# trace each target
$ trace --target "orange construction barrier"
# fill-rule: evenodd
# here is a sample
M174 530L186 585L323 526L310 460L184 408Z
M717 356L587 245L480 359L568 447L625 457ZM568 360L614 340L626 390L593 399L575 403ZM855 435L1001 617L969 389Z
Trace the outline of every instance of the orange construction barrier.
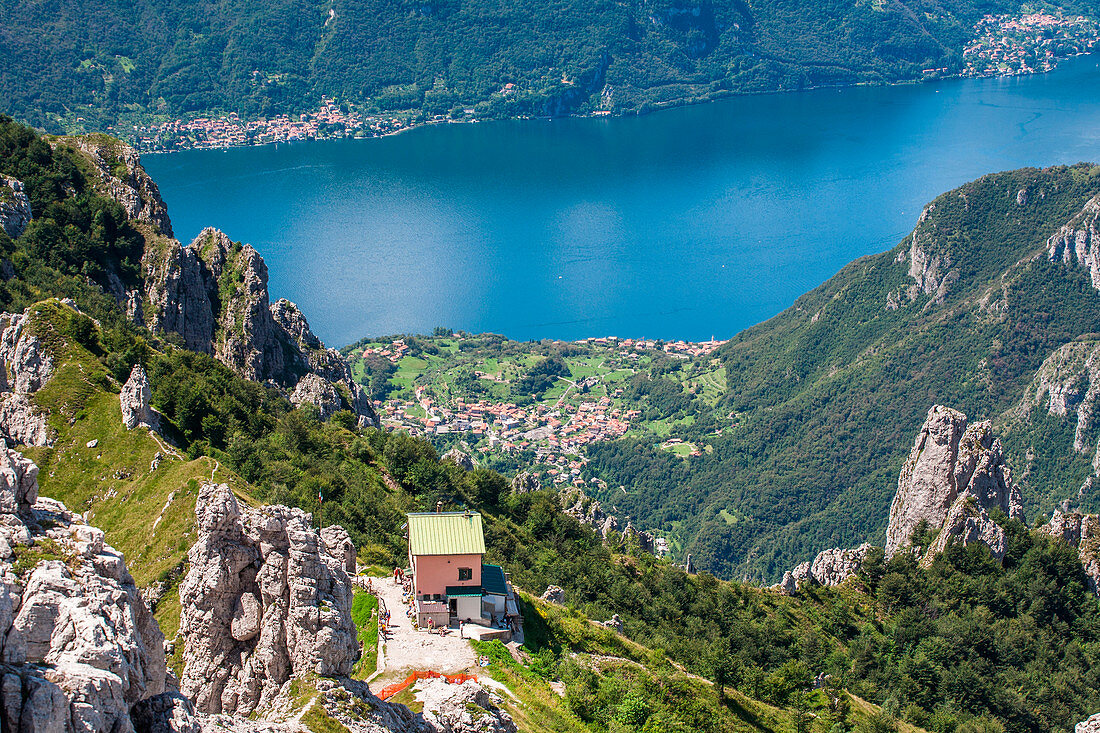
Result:
M476 675L461 674L455 675L444 675L440 673L432 671L414 671L403 681L386 687L377 693L377 697L384 701L405 689L420 679L435 678L443 678L447 683L456 684L461 684L469 680L477 681Z

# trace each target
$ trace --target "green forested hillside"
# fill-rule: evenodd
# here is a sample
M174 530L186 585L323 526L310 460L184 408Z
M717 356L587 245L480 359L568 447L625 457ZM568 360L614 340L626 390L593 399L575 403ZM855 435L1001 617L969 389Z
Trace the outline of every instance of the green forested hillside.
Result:
M27 129L0 118L0 174L22 176L38 209L35 225L13 241L0 234L6 277L0 290L0 310L30 309L27 325L53 363L53 376L32 400L49 414L54 446L26 450L40 465L41 494L63 500L106 530L108 541L124 550L141 585L160 579L169 586L156 612L169 638L179 622L172 586L192 538L194 498L201 480L228 481L247 502L283 501L312 511L317 524L341 523L352 533L364 562L390 564L403 560L402 513L444 504L477 507L484 513L489 560L502 563L518 587L535 594L551 583L565 588L565 607L525 602L528 636L523 663L491 644L478 649L492 660L490 671L545 707L525 709L525 730L630 731L914 731L910 724L938 733L985 731L1065 731L1100 707L1100 610L1073 548L1007 520L1008 550L1002 565L982 545L952 546L926 570L903 552L887 563L874 553L859 576L838 589L806 588L795 597L685 571L611 537L610 545L563 512L553 490L514 495L504 476L482 469L465 472L418 438L359 427L349 412L322 423L315 409L294 409L274 388L243 380L209 356L187 352L124 320L119 306L99 288L99 270L78 275L80 259L97 252L107 270L123 269L132 243L153 233L120 217L117 205L99 195L80 155L60 141L54 149ZM172 449L152 432L122 428L117 389L135 363L145 364L153 387L153 406L164 414L161 432L179 444ZM1047 192L1039 211L1057 219L1095 179L1094 168L1082 167L1045 172L1026 171L998 180ZM988 179L969 190L971 204L991 207L989 224L1006 213ZM843 289L829 286L800 302L844 310ZM626 638L592 622L620 614ZM864 353L848 344L833 352L823 338L820 349L832 356ZM847 304L873 321L874 311L852 295ZM1023 270L1021 292L1037 287ZM549 691L549 681L561 682L562 698ZM1000 261L974 267L992 273ZM1069 289L1051 295L1069 303ZM72 297L81 313L57 297ZM952 208L944 198L944 227Z
M621 113L740 92L800 89L808 86L921 79L924 69L960 70L963 48L977 19L987 13L1016 13L1020 5L1004 0L897 0L841 3L794 0L749 3L742 0L634 0L630 2L434 0L242 0L175 3L164 0L78 2L74 0L4 1L0 9L0 110L52 131L101 128L124 120L129 124L220 111L255 117L314 109L324 93L369 111L410 110L419 115L445 114L455 108L475 108L478 116L542 115L603 109ZM1061 3L1069 11L1097 15L1094 0Z
M931 404L952 404L974 419L1000 418L1018 403L1037 369L1052 351L1080 335L1100 331L1100 297L1084 268L1051 262L1043 255L1046 240L1100 192L1100 166L1080 165L1043 170L1024 170L988 176L939 197L910 237L888 252L858 260L778 316L738 335L720 351L728 381L722 409L731 419L710 418L677 428L674 434L711 444L713 452L685 461L658 449L647 437L591 446L592 469L613 487L600 497L644 526L675 533L701 566L728 577L772 578L827 546L854 546L863 540L880 541L901 465ZM1068 444L1018 432L1007 439L1011 463L1023 479L1031 517L1078 490L1087 458L1072 458L1072 424ZM913 237L918 237L919 258L938 259L943 296L918 290L909 301ZM1038 483L1027 483L1025 454L1034 446L1047 460L1035 475ZM1067 429L1061 421L1055 429L1036 416L1047 436ZM1017 203L1020 190L1030 193L1026 204ZM1084 496L1086 507L1097 497Z

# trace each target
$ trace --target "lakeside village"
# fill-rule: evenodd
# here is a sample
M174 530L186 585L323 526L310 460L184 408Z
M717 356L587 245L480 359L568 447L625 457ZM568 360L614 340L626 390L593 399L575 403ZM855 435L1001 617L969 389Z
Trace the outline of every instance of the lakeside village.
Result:
M393 115L366 116L346 109L332 97L322 97L319 110L292 117L286 114L267 119L244 120L234 113L219 117L201 117L189 120L173 120L157 126L135 125L132 133L137 147L143 152L156 152L186 149L217 149L240 146L349 137L375 137L398 132L413 126L407 118Z
M308 113L244 120L234 112L223 116L173 120L157 125L134 125L132 132L107 128L117 134L129 134L141 152L159 152L188 149L218 149L240 146L353 137L376 137L396 133L419 125L448 122L447 115L437 115L416 123L408 115L394 114L364 115L330 97L322 96L319 109ZM1090 52L1100 44L1100 22L1081 16L1066 16L1038 12L1021 15L986 15L973 27L973 41L964 49L965 66L958 76L977 77L1039 73L1054 70L1058 59ZM953 75L947 68L923 69L925 78L947 78ZM514 84L506 84L501 90L502 94L510 93ZM600 117L610 114L607 109L592 113ZM469 108L463 121L474 121Z
M977 77L1039 73L1054 70L1058 59L1090 52L1095 49L1100 41L1100 23L1081 16L1066 16L1037 12L1018 16L1003 16L986 15L975 26L974 39L964 50L965 68L961 75L965 77ZM946 69L924 69L925 76L948 72Z
M582 470L587 461L582 450L592 443L623 437L640 414L639 410L623 408L615 402L624 393L622 388L609 389L605 396L580 395L600 382L599 377L591 376L569 382L568 390L555 400L523 406L510 402L482 400L468 402L458 397L442 405L427 386L415 385L415 400L393 399L374 402L384 428L430 437L458 432L482 454L535 451L536 460L549 466L547 474L555 484L583 485ZM727 341L721 340L660 342L653 340L596 336L575 343L611 348L626 362L638 361L646 351L662 351L673 358L688 359L709 355ZM396 364L408 354L410 348L401 338L386 346L369 347L360 352L363 357L374 356L384 358ZM500 378L476 371L478 378L496 381ZM672 437L665 448L682 441ZM693 448L687 455L700 455L701 451ZM572 395L580 399L567 399Z

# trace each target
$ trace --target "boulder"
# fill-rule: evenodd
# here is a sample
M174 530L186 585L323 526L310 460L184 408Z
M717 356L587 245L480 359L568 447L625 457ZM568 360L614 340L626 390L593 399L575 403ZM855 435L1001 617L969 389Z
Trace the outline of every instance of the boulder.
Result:
M199 537L188 553L189 570L180 585L181 611L180 633L183 638L185 669L180 689L202 713L248 716L270 707L283 685L294 675L348 676L360 652L351 615L352 585L347 570L346 532L339 528L326 528L327 539L310 526L310 514L280 505L242 509L228 485L207 483L202 486L195 506ZM330 541L339 554L330 553Z
M10 239L16 239L23 233L32 218L31 206L22 182L12 178L0 176L0 228Z
M565 601L565 594L563 589L554 585L552 585L547 587L544 593L540 596L541 600L562 605Z
M913 532L923 520L931 531L942 530L957 501L966 504L955 509L952 527L961 531L965 529L969 538L984 536L994 539L987 531L976 531L989 510L999 509L1010 518L1023 520L1022 498L1004 458L1000 442L992 437L991 423L984 421L970 425L964 413L938 405L931 408L899 477L898 490L892 503L887 531L886 555L890 557L909 542ZM975 507L977 514L973 513L968 507Z
M423 703L423 718L437 733L514 733L518 730L511 717L499 707L500 700L475 681L468 681L461 684L449 684L439 679L429 679L420 683L420 691L417 696Z
M831 587L842 584L849 578L857 574L861 568L864 560L872 548L871 544L865 543L854 549L843 549L837 548L825 550L818 554L812 562L809 570L809 574L813 581L820 585Z

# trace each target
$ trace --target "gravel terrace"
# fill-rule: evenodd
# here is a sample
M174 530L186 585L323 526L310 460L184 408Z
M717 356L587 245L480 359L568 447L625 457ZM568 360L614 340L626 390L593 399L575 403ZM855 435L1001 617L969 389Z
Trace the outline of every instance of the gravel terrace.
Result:
M371 683L372 688L379 688L405 676L409 672L415 670L430 670L447 674L476 670L475 654L468 640L461 638L458 630L453 628L450 634L443 636L415 630L412 625L412 619L406 615L406 607L402 601L402 587L393 582L392 578L373 578L373 587L391 613L390 638L384 642L385 672Z

